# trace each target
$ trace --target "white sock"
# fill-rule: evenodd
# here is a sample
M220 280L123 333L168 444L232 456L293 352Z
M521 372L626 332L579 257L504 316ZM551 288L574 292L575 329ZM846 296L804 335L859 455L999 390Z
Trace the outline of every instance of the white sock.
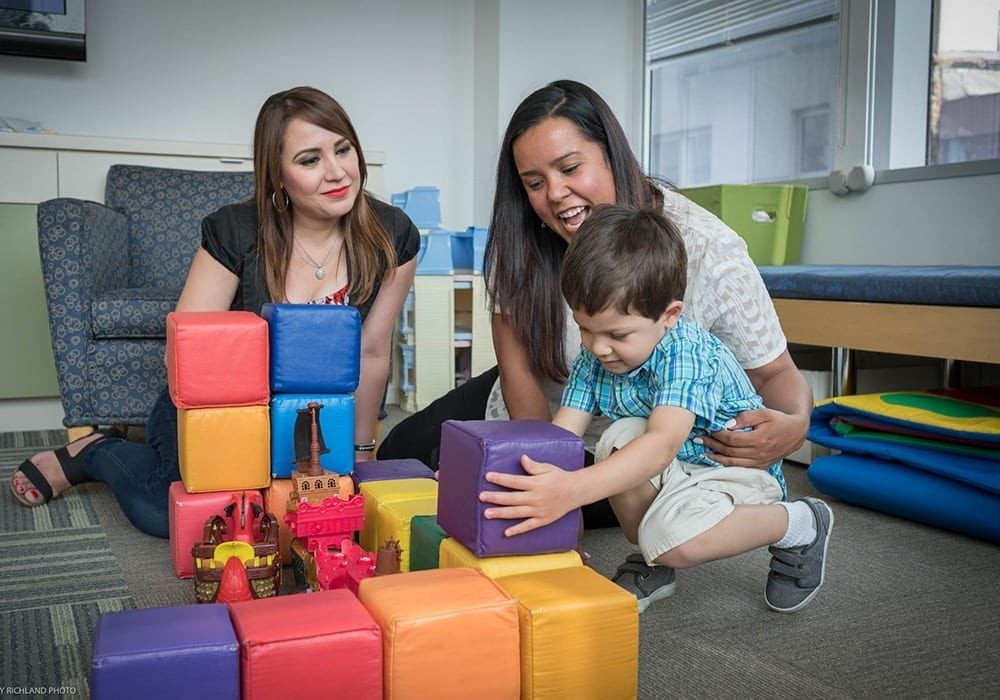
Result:
M810 544L815 540L817 532L815 518L812 510L805 501L783 502L778 503L785 508L788 513L788 527L784 535L774 546L778 548L785 548L801 546Z

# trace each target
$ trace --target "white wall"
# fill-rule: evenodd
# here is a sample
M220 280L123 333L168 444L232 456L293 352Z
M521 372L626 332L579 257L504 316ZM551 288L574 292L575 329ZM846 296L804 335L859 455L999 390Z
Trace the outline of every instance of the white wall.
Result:
M51 130L66 134L247 144L258 107L267 94L297 84L313 84L334 94L348 109L366 147L387 153L386 188L391 193L419 185L436 185L441 189L444 226L459 228L488 221L497 148L506 122L518 102L532 90L561 76L582 80L601 92L618 115L636 149L640 144L642 108L642 0L611 2L604 0L455 0L298 0L283 5L266 0L172 0L101 0L88 3L88 62L81 63L0 56L0 114L40 121ZM925 182L878 184L866 194L837 198L822 190L811 195L802 259L811 263L1000 264L1000 176L988 175Z
M496 110L481 117L483 124L496 125L491 136L485 128L476 132L477 146L483 158L476 171L476 219L488 223L498 150L508 121L515 108L530 93L552 81L565 78L584 82L601 94L618 117L637 153L641 143L642 91L642 29L643 0L476 0L478 28L494 33L482 44L477 34L477 59L481 64L483 53L496 55L496 65L487 76L495 79L492 93L485 102L480 100L481 85L477 85L477 110Z
M87 3L87 63L0 56L0 114L41 122L47 129L64 134L222 143L250 143L256 113L266 96L294 85L311 84L334 95L350 113L365 148L386 152L386 191L395 192L419 185L436 185L442 189L443 218L449 226L464 227L472 223L471 195L473 87L472 5L462 0L376 1L308 0L280 3L269 0L92 0Z
M945 265L951 264L1000 265L1000 174L898 183L877 183L865 193L838 197L824 189L811 191L809 199L802 253L804 263L855 264Z
M594 86L616 110L635 144L639 144L641 92L641 0L611 3L601 0L296 0L285 4L266 0L91 0L87 6L88 61L81 63L0 56L0 115L41 122L44 127L63 134L221 143L249 143L257 110L268 94L294 85L310 84L329 92L347 108L366 148L386 152L386 190L391 193L423 184L440 187L443 225L454 228L488 223L497 148L506 121L518 101L533 89L560 77L577 78Z

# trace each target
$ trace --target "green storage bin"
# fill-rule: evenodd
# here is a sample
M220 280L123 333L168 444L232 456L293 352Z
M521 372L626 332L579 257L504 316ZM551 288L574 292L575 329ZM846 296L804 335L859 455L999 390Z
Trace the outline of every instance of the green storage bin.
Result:
M682 193L691 200L714 214L729 226L746 242L751 259L759 266L770 265L799 264L801 257L801 248L809 188L803 186L781 185L716 185L685 189Z

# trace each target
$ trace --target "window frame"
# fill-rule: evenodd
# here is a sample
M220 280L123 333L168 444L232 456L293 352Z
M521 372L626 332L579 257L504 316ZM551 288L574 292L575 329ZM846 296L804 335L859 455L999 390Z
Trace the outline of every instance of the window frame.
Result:
M896 0L842 0L839 21L839 59L837 105L831 112L836 136L833 145L833 171L829 175L779 180L774 182L802 184L812 189L823 189L844 178L855 166L868 165L874 168L876 184L909 182L984 175L1000 173L1000 158L948 164L937 164L906 167L885 167L890 160L893 130L892 111L893 100L907 104L907 110L896 110L897 115L913 115L914 98L897 89L893 81L893 57L908 48L902 43L896 44ZM642 85L642 162L648 172L651 164L652 71L646 46L646 10L648 6L644 3L642 35L643 46ZM936 13L935 0L906 0L908 17L915 15L913 5L921 2L926 20L928 67ZM926 114L928 100L925 88L923 92L923 159L926 163ZM876 62L876 49L881 52Z

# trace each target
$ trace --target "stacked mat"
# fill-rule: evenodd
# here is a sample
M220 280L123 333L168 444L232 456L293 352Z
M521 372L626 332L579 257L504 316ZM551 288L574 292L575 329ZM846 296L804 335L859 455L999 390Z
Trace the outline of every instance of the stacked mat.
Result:
M806 473L815 487L825 494L890 514L1000 543L1000 389L980 389L942 392L897 392L837 397L821 402L814 408L808 438L814 442L841 452L815 460Z

